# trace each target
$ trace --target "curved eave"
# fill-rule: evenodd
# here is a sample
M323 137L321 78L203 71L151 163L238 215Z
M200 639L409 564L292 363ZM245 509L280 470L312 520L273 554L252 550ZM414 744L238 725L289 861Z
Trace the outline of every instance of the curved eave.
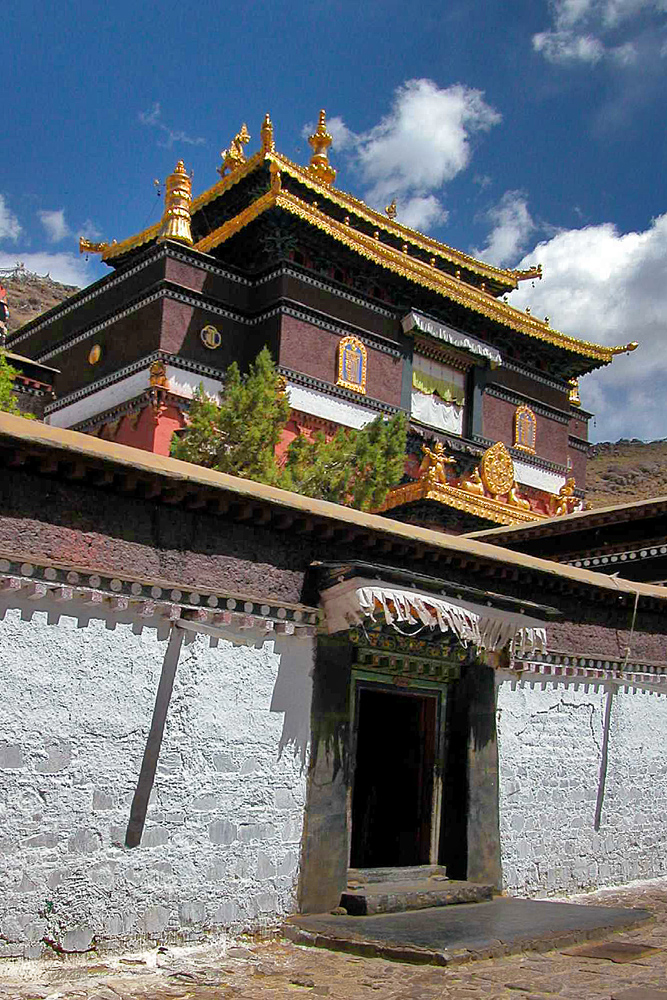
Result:
M593 362L592 368L610 363L615 355L634 348L630 345L623 347L608 347L576 339L551 328L545 323L443 272L356 230L331 218L289 192L272 190L263 195L235 217L195 244L194 250L209 252L233 236L268 209L278 207L316 227L340 243L382 267L422 286L445 296L453 301L511 329L586 358Z
M372 209L363 202L348 193L322 183L311 172L278 153L270 153L268 158L295 179L343 209L353 213L379 229L453 264L462 267L502 286L501 294L516 289L518 285L517 272L508 269L496 268L406 226L391 220L386 216Z

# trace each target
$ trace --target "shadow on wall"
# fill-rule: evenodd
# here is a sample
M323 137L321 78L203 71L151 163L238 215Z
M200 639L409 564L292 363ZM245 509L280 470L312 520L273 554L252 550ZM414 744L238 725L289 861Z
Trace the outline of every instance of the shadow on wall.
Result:
M310 730L315 640L309 639L296 639L288 636L276 637L273 650L280 655L280 663L271 701L270 711L284 714L283 728L279 745L279 757L287 747L292 747L295 756L299 756L302 770L305 766L308 746L310 741Z

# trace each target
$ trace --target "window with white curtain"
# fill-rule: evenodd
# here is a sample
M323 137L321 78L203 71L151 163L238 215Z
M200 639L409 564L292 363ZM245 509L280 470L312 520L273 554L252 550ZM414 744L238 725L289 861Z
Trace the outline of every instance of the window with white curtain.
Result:
M413 357L412 400L411 414L413 418L425 424L451 433L462 434L463 422L463 408L465 400L465 373L454 368L418 355Z

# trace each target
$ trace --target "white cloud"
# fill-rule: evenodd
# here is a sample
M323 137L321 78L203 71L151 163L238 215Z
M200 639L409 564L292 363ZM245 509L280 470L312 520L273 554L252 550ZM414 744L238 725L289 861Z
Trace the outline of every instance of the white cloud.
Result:
M563 64L583 63L596 64L605 58L622 66L629 66L637 60L637 47L633 36L617 44L619 32L624 28L632 36L640 29L631 23L643 15L651 20L667 12L667 0L550 0L549 7L552 19L551 28L534 35L532 40L535 51L542 53L549 62Z
M65 219L65 209L59 209L57 210L43 210L38 212L39 218L50 242L59 242L71 236L71 231Z
M9 239L16 241L23 230L17 218L7 206L4 196L0 194L0 238Z
M144 125L148 127L155 128L163 134L164 140L157 144L165 148L172 148L175 143L182 143L192 145L203 145L207 141L202 137L193 137L183 131L172 129L161 121L162 112L160 102L155 102L149 110L144 112L139 112L138 117L139 121Z
M357 156L363 179L369 189L369 197L375 201L403 194L425 195L436 190L452 179L468 165L471 157L471 137L500 122L501 116L484 101L482 92L456 84L443 89L428 79L409 80L397 90L391 112L377 125L358 139Z
M76 232L77 239L81 237L94 241L99 240L102 235L101 231L96 226L92 220L86 219Z
M398 219L402 224L419 231L426 232L431 226L444 223L447 219L449 214L435 195L425 195L423 196L414 196L404 201L399 201L397 206L398 210Z
M620 234L612 223L561 232L529 252L518 265L524 267L537 262L543 265L544 277L532 287L523 284L511 297L511 303L522 308L529 304L534 315L549 315L552 326L579 338L608 345L621 345L636 340L640 346L635 353L618 356L609 366L584 378L581 385L583 406L597 414L597 425L591 436L598 440L638 437L645 439L664 438L667 434L667 405L664 392L665 354L667 347L667 283L665 279L665 261L667 257L667 217L667 212L653 221L645 231Z
M507 191L498 204L487 211L487 219L493 225L484 249L472 251L473 255L485 261L501 266L514 264L532 231L536 228L529 211L525 194L520 191Z
M94 272L90 264L77 254L66 252L57 252L53 253L45 252L26 253L16 252L10 253L0 252L0 269L12 269L19 263L23 264L26 269L42 276L49 274L53 280L66 284L84 287L96 278Z
M396 89L391 112L365 133L354 133L339 116L328 119L327 126L334 139L333 153L345 152L353 169L360 175L366 201L380 209L395 197L398 205L398 221L422 229L445 221L447 214L438 196L443 186L469 165L474 137L501 121L501 115L484 101L483 92L458 84L442 89L429 79L414 79L406 82ZM302 133L306 138L313 132L313 123L305 126Z

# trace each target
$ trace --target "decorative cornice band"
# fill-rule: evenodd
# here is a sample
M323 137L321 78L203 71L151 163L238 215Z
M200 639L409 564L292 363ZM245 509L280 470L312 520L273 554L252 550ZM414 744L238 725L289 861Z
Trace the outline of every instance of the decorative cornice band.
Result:
M297 278L305 283L362 306L376 313L389 318L397 318L398 310L390 310L361 295L353 293L341 288L339 284L332 280L328 280L322 276L316 277L312 275L306 270L302 270L296 265L287 266L281 265L256 280L255 285L260 286L278 277L287 276Z
M501 399L517 406L523 405L527 405L536 413L546 418L562 424L569 424L570 420L570 415L564 411L546 405L528 396L524 395L494 384L490 384L485 387L484 392L490 396Z
M222 380L223 370L162 351L157 350L115 372L65 396L59 398L45 408L47 415L55 412L79 400L87 397L110 385L114 384L143 369L148 369L153 361L161 360L173 367Z
M583 656L555 651L543 655L527 654L524 658L514 653L507 673L511 680L526 680L530 683L543 683L592 684L596 686L612 685L619 688L651 690L667 694L667 663L649 663L638 661L629 661L601 656L597 654Z
M392 405L365 395L361 396L357 393L283 366L278 366L276 370L288 380L323 393L330 396L342 399L354 403L363 408L376 410L380 413L394 414L401 411L400 407Z
M263 622L271 625L269 631L305 636L314 635L320 609L312 607L277 603L245 595L192 590L162 581L149 581L113 576L107 573L83 571L68 567L24 561L12 555L0 555L0 571L2 582L0 601L15 598L24 598L34 602L51 599L61 614L67 614L68 602L81 601L86 607L86 618L112 617L116 614L136 613L149 628L161 624L168 626L181 620L222 628L226 626L248 629Z
M590 450L590 443L580 438L570 435L568 437L568 444L571 449L580 451L588 455Z
M590 556L583 559L567 560L565 564L580 568L596 569L638 560L640 561L667 555L667 544L650 546L603 555Z

